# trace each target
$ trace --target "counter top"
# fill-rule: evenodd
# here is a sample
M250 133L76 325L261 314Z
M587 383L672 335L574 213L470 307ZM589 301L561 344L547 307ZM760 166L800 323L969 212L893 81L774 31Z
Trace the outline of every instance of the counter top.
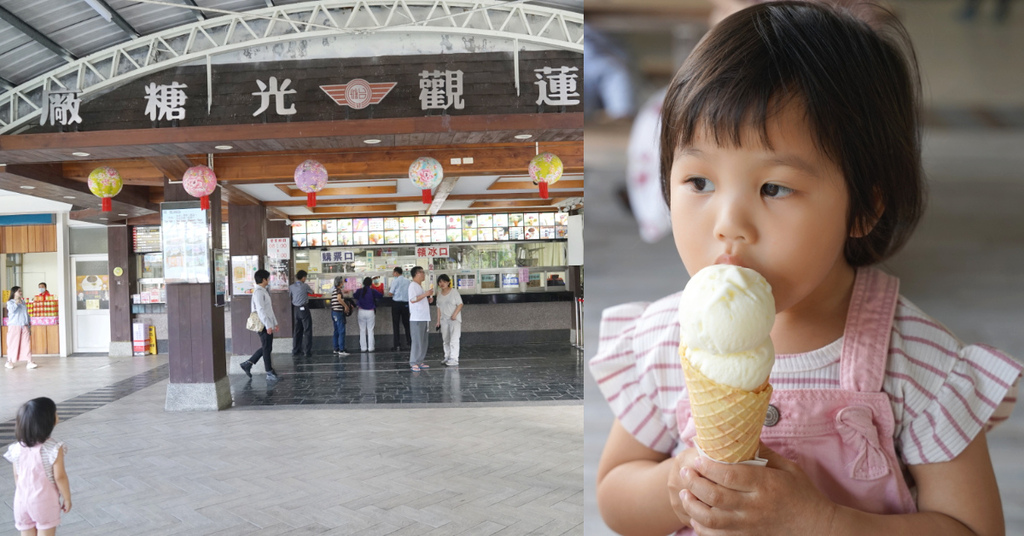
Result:
M546 291L547 292L505 293L495 293L461 294L464 304L491 304L514 303L529 303L563 301L573 301L573 293L569 291L560 291L556 292ZM325 309L330 307L330 298L310 298L309 305L310 309ZM392 298L386 297L379 301L379 306L392 307Z

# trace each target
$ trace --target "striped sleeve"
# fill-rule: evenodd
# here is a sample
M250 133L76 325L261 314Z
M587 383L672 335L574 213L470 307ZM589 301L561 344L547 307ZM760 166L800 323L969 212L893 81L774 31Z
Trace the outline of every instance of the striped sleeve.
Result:
M609 308L603 312L600 330L600 340L597 354L589 363L591 372L621 425L642 444L658 452L671 453L676 444L677 432L667 425L673 419L667 419L658 398L659 390L656 374L651 374L645 356L651 354L637 344L637 332L643 330L643 316L649 304L645 303L632 303Z
M1016 399L1017 386L1023 366L1018 361L991 347L980 345L965 346L940 324L910 306L898 311L894 328L885 388L892 398L896 423L895 433L899 450L905 463L912 465L950 461L960 454L980 432L989 430L1008 418Z

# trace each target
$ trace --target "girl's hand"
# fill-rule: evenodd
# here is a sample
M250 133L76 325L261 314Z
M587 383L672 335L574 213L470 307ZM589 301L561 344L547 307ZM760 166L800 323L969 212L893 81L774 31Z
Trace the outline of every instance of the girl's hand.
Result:
M682 478L684 490L681 494L683 508L690 519L690 525L699 536L752 534L765 535L828 534L838 506L820 493L800 467L769 449L762 442L759 455L769 461L767 467L718 463L703 457L695 457L685 466Z
M692 465L692 461L699 456L696 448L692 447L683 451L672 460L672 467L670 467L668 485L670 502L673 510L679 519L685 523L689 524L689 516L686 509L683 505L680 495L685 486L685 482L681 475L681 471L685 467Z
M62 508L61 506L62 511L66 513L70 511L72 507L72 503L70 497L65 497L63 501Z

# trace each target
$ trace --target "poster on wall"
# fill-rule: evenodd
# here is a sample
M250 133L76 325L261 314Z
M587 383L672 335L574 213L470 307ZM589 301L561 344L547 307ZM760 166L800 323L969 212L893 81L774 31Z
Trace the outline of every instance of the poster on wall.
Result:
M90 310L109 309L109 275L81 275L76 277L76 286L77 310Z
M284 258L272 258L268 256L265 261L266 268L270 275L269 283L267 287L269 291L287 291L289 282L289 273L290 259Z
M267 250L268 256L272 259L290 259L289 238L267 238Z
M249 295L253 294L254 276L258 268L258 256L254 255L250 256L231 256L232 276L232 295Z
M177 208L167 205L182 205L182 203L164 203L161 210L162 232L162 247L164 259L164 278L166 283L210 283L211 273L211 261L208 241L209 233L206 211L199 208ZM184 203L185 207L195 203Z
M228 284L228 277L227 260L223 249L214 249L214 256L215 282L215 306L224 306L226 302L226 292Z

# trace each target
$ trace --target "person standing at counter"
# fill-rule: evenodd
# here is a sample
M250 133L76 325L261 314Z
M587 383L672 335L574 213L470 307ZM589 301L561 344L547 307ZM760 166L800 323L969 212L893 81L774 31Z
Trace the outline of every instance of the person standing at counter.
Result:
M307 271L301 270L296 273L296 281L290 285L289 290L290 297L293 308L293 341L292 356L304 355L311 358L312 338L312 318L308 303L312 290L305 282L307 275Z
M48 292L46 282L40 282L38 286L39 291L35 299L42 300L51 299L52 295Z
M267 270L261 269L255 272L254 277L255 286L252 298L251 312L256 312L264 326L259 335L261 342L261 347L247 360L240 363L240 368L251 378L251 367L263 357L268 381L276 381L278 378L273 368L271 360L271 354L273 343L273 334L278 328L278 322L274 314L270 296L266 288L269 282L270 275Z
M23 359L28 361L27 368L32 369L39 367L32 359L30 332L30 320L26 303L24 299L21 287L15 285L11 290L11 297L7 303L8 319L7 347L8 351L8 357L4 367L14 369L14 363Z
M458 366L459 357L461 330L461 312L463 305L460 293L451 287L451 281L448 275L442 274L436 279L441 290L436 297L436 302L438 314L437 328L441 331L443 341L444 357L443 365L451 366Z
M360 348L361 352L374 352L375 348L374 327L375 326L376 304L377 300L383 297L381 293L372 287L372 279L366 276L363 281L363 287L352 295L357 300L358 312L358 319L360 338Z
M411 347L410 324L410 311L408 293L408 289L410 282L403 274L403 269L400 267L396 267L393 272L394 277L389 288L389 293L393 300L392 311L393 333L393 351L401 351L400 340L400 325L404 325L407 346Z
M430 321L429 297L433 295L433 290L423 291L422 284L425 278L425 273L422 267L417 266L411 269L412 280L408 287L411 335L410 366L412 371L419 371L430 367L424 363L428 347L427 332L427 327Z
M334 353L339 356L346 356L350 354L345 350L346 317L349 313L349 307L344 298L344 278L339 276L334 279L334 287L331 298L331 314L334 328L333 339Z

